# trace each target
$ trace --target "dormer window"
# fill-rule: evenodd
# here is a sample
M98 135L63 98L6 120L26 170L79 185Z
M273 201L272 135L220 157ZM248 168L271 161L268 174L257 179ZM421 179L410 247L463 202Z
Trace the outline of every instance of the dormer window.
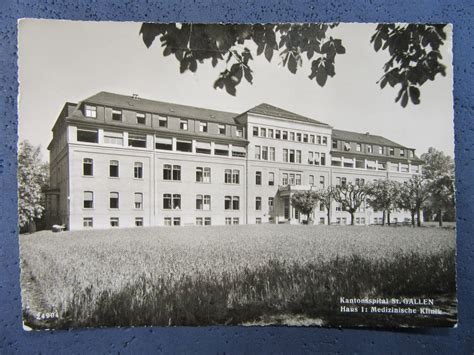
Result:
M183 130L188 130L188 121L186 120L180 120L180 129Z
M97 116L97 106L85 105L85 116L89 118L96 118Z
M226 133L226 129L225 125L221 124L219 124L218 127L218 133L222 135L225 135Z
M372 153L373 152L373 148L372 145L367 145L367 151L368 153Z
M168 118L165 116L159 116L159 127L163 128L167 128Z
M409 150L408 153L409 158L413 158L414 152L411 150Z
M357 152L361 152L361 144L357 143L356 146L356 150Z
M141 113L137 113L136 116L137 125L138 124L145 125L146 123L146 121L145 114Z
M379 147L378 153L381 155L383 155L384 151L383 152L383 148L384 147L380 146ZM391 149L393 149L392 147ZM392 153L391 155L393 155Z
M337 140L333 139L332 142L332 147L333 149L337 149Z
M237 128L236 131L236 136L239 137L243 137L243 128Z
M403 157L405 156L405 150L404 149L400 149L400 156Z
M394 156L395 150L394 148L389 148L389 154L392 156Z
M199 132L205 133L208 132L208 126L207 122L199 122Z
M348 142L344 142L344 151L350 151L351 149L350 143Z
M121 110L117 110L113 109L112 112L112 120L115 121L122 121L122 112Z

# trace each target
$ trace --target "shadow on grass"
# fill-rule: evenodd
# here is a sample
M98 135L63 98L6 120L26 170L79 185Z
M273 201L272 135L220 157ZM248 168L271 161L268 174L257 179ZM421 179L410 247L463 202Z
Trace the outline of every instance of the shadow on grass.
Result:
M153 278L142 276L117 292L104 291L96 293L92 286L84 290L77 290L65 309L61 310L59 319L54 323L26 322L34 328L65 328L119 326L181 326L259 324L274 324L267 319L276 319L283 314L322 320L322 324L328 326L343 326L396 327L400 325L409 326L448 326L456 323L455 287L455 251L446 251L438 254L423 256L416 254L401 254L389 259L374 260L370 257L352 256L302 265L277 261L271 261L256 269L245 269L238 274L185 275ZM340 314L339 298L375 298L428 297L433 298L437 296L445 300L436 305L448 312L449 316L413 316L370 314Z

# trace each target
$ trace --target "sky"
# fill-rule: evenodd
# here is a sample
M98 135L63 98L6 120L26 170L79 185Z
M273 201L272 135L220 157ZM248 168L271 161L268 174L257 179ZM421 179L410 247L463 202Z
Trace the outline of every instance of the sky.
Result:
M307 62L295 75L279 65L280 59L275 55L270 65L263 56L254 56L251 66L254 78L253 86L243 81L237 88L237 95L233 97L224 91L213 89L213 82L226 65L220 62L215 69L209 64L200 65L196 73L179 74L179 63L174 56L164 57L158 40L148 49L139 34L141 23L127 22L98 22L25 19L19 23L19 140L29 140L32 144L41 146L44 160L48 159L47 147L52 137L51 130L65 102L78 102L103 90L128 95L137 94L143 98L240 113L264 102L326 123L338 129L377 134L416 150L418 156L433 147L454 157L453 103L452 92L452 28L448 27L448 39L442 48L443 62L447 67L447 76L438 76L434 82L427 82L421 89L421 103L404 108L394 102L398 89L387 87L382 91L376 83L383 73L382 68L388 57L387 53L375 53L369 40L375 28L374 24L341 24L330 33L333 37L342 39L347 54L336 56L336 76L329 79L323 89L308 77L310 71Z

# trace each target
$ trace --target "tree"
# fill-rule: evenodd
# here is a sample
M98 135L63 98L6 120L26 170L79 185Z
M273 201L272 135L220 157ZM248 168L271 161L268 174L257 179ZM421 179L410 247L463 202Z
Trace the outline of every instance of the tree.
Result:
M214 83L214 88L225 89L228 94L235 96L237 86L241 83L243 78L252 85L253 73L250 62L256 56L264 55L269 63L275 56L275 52L280 57L282 66L287 68L294 75L307 59L310 68L308 77L322 87L326 84L328 77L335 77L335 56L345 54L345 49L341 39L333 38L330 33L339 24L181 24L143 23L140 30L144 44L149 48L158 36L165 56L174 55L178 61L181 74L186 71L196 72L200 64L210 62L214 68L220 62L226 62L226 69L220 73ZM437 74L445 75L445 66L440 62L442 58L439 49L446 41L445 25L397 24L382 24L377 26L371 41L376 52L380 50L388 50L390 57L383 69L384 73L378 82L383 90L387 83L392 87L401 86L395 101L406 107L410 99L413 104L420 104L420 87L428 80L434 80Z
M390 212L397 207L397 201L401 186L399 182L388 180L381 179L372 183L368 191L368 196L367 201L370 206L376 211L382 211L383 213L382 225L386 224L385 223L385 216L387 215L388 226L390 223Z
M419 175L415 175L409 180L405 181L401 186L399 197L397 203L398 207L402 209L409 210L411 214L412 225L415 226L415 213L417 216L417 227L421 226L421 209L429 196L429 188L428 181Z
M45 202L42 191L48 185L48 165L41 160L40 147L35 147L27 141L22 141L19 146L17 178L18 176L18 202L19 224L21 228L28 227L30 231L34 231L35 227L35 220L42 217L45 207Z
M317 192L319 201L323 204L326 209L327 215L327 224L330 225L331 223L331 203L333 199L334 189L332 186L328 186L326 189L322 189Z
M428 199L427 208L428 212L436 212L439 225L442 226L443 212L453 212L449 214L454 215L455 200L454 185L454 162L452 158L442 152L430 147L427 153L422 154L420 158L424 161L423 172L423 177L428 181L430 193L430 198Z
M354 225L354 214L364 201L366 197L369 190L369 185L363 185L348 183L347 183L336 186L334 189L333 197L335 201L341 204L342 210L348 212L351 217L351 225Z
M306 191L298 191L294 193L291 197L291 205L302 214L307 216L307 223L310 224L311 220L311 214L319 200L318 195L315 191L310 190Z

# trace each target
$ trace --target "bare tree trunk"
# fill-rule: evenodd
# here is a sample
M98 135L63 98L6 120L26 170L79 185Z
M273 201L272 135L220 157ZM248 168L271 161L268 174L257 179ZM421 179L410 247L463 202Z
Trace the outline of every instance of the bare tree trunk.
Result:
M411 212L411 223L414 228L415 225L415 212L413 209Z
M439 226L442 227L443 225L443 219L442 221L443 216L442 209L439 209L438 217L439 219Z
M354 224L354 212L350 212L351 220L351 226L355 225Z
M329 226L331 224L330 215L331 213L330 208L327 208L327 220L329 222L327 222Z
M385 224L385 210L383 210L382 222L382 226L386 225Z
M417 211L417 226L420 227L421 225L421 221L420 217L421 215L421 211L419 208Z
M391 225L390 218L391 218L390 215L390 210L387 210L387 222L389 226Z

